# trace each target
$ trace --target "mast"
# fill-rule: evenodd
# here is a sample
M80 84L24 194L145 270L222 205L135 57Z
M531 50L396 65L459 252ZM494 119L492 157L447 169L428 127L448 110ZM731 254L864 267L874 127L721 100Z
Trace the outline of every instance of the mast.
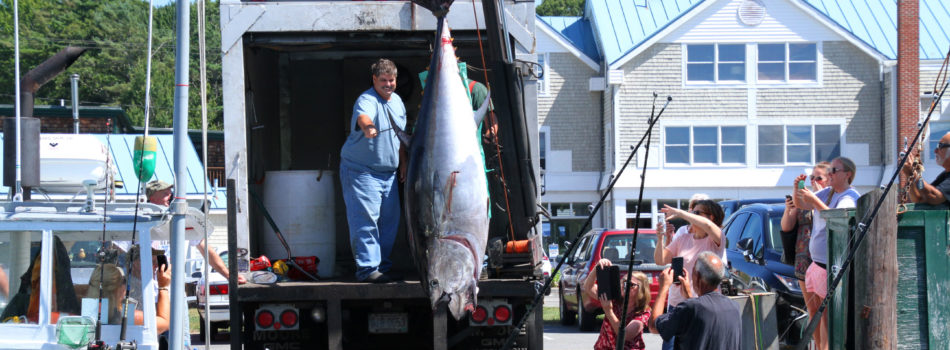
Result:
M171 298L170 349L184 349L183 338L188 327L186 315L186 305L184 289L184 265L185 249L188 243L185 239L185 214L187 207L186 194L185 190L189 185L186 170L186 156L185 151L188 146L187 129L188 125L189 59L190 17L189 19L190 1L177 0L176 4L177 14L177 32L174 107L173 125L174 139L174 151L173 155L175 175L174 198L169 209L172 215L171 224L171 243L172 273Z

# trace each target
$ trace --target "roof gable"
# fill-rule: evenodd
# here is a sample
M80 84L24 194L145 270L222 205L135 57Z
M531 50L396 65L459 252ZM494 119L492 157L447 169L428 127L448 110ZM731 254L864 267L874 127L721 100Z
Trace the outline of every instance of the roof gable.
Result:
M593 30L589 21L581 17L551 16L538 16L539 22L538 28L551 36L553 40L557 42L576 55L582 55L587 57L578 57L590 65L593 64L592 68L599 69L599 63L601 58L594 37Z
M605 61L611 65L661 31L669 26L705 1L711 0L666 0L662 1L654 0L639 1L619 0L587 0L590 18L599 41Z

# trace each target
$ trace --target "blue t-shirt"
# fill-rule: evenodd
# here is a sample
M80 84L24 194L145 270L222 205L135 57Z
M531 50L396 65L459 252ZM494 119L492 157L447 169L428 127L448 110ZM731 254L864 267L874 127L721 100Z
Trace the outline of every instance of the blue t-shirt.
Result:
M359 96L354 105L351 120L351 130L341 150L341 160L348 167L363 171L380 172L394 172L399 166L399 151L400 145L395 130L391 124L390 115L400 129L405 129L406 123L406 110L401 98L394 92L388 101L379 96L374 88L370 88ZM362 130L358 127L357 121L358 115L366 115L371 118L378 131L377 138L366 138Z
M827 232L826 223L816 208L813 214L812 232L809 243L809 252L813 261L823 264L827 264L827 251L828 247L827 242ZM828 197L832 191L832 187L827 187L815 193L817 198L826 203L829 208L848 208L855 207L860 194L852 187L842 192L833 194L829 202Z

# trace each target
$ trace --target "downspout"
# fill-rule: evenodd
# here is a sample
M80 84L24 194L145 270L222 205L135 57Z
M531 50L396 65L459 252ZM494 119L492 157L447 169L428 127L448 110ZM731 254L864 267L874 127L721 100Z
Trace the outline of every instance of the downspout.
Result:
M79 105L78 96L78 88L79 74L74 73L70 77L71 84L72 108L74 134L79 134L79 127L80 123L79 118L79 113L78 109Z

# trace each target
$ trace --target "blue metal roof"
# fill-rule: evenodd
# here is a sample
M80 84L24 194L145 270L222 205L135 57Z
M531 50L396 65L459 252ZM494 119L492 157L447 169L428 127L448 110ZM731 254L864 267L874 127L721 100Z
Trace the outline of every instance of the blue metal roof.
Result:
M703 2L708 0L631 1L626 0L587 0L587 10L604 57L609 64L614 63ZM879 52L888 59L896 59L897 43L897 0L788 0L797 1L811 7L860 41ZM950 28L943 25L950 22L950 4L945 0L920 0L920 60L934 60L944 58L950 45Z
M647 2L641 1L619 0L588 0L587 4L591 20L597 33L604 57L608 64L612 64L684 15L705 0L682 0L648 1L649 6L641 6Z
M872 47L889 59L897 59L897 4L895 0L802 0L807 4L826 16L845 30L853 34L856 38ZM950 31L941 24L950 23L950 7L945 0L920 0L919 9L920 26L919 30L920 54L920 60L932 60L944 58L950 45Z
M596 42L590 21L582 17L562 16L538 16L539 19L561 35L565 39L587 56L596 62L600 62L600 54L597 48Z
M110 145L111 155L117 167L116 180L124 181L124 188L116 188L116 195L127 199L134 198L138 188L139 182L135 175L132 161L135 137L141 135L117 134L111 134L108 141L106 134L94 134L105 145ZM158 146L155 173L152 178L175 184L173 175L174 161L173 151L174 147L173 135L153 135L157 140ZM203 167L197 152L189 141L186 153L186 173L188 178L186 191L188 198L196 199L201 197L203 193ZM210 209L226 209L226 198L223 191L214 195L209 192ZM0 132L0 164L2 164L2 142L3 136ZM9 188L5 186L0 187L0 192L7 193ZM207 190L212 191L211 183Z

